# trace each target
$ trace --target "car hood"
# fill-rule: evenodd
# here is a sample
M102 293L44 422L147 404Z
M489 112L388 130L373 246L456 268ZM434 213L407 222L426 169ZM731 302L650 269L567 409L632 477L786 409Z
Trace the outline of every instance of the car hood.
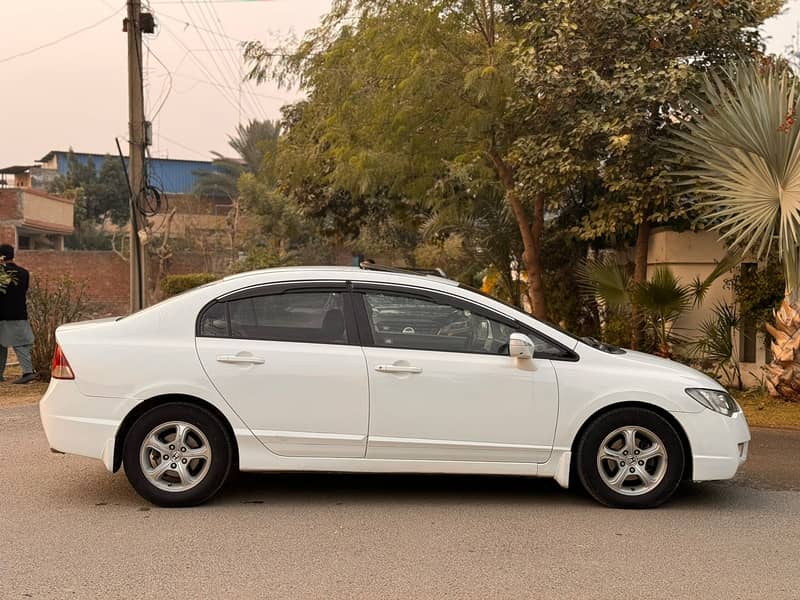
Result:
M714 379L697 370L677 362L649 354L631 350L625 350L625 354L614 355L616 359L630 363L633 366L641 366L649 368L654 368L678 377L690 384L699 387L724 390L720 383Z

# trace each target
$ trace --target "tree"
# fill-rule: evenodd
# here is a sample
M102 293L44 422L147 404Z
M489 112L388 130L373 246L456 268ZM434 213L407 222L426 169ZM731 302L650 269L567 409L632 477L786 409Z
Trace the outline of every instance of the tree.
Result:
M669 358L673 357L673 345L685 342L685 337L676 331L676 321L691 309L701 305L712 284L740 261L736 254L729 254L720 261L703 281L698 276L688 284L681 283L669 268L662 266L656 269L651 278L642 282L636 281L625 267L610 259L586 261L578 271L578 278L590 295L601 300L604 306L612 310L624 310L629 315L635 310L644 316L644 324L653 341L656 354Z
M651 223L668 223L684 214L672 185L670 156L665 146L670 123L691 108L690 98L700 87L703 73L737 55L760 51L761 43L757 27L764 19L778 12L782 0L683 0L672 2L653 0L523 0L516 3L514 17L524 31L516 51L518 93L514 111L527 130L515 143L518 180L533 193L543 190L551 194L549 206L557 205L565 187L586 185L592 192L592 209L575 230L586 239L636 240L634 279L642 284L646 278L648 245Z
M103 230L103 225L107 218L117 226L126 224L129 219L129 195L125 171L119 159L109 155L105 157L98 172L91 157L86 163L81 163L70 150L66 175L56 177L47 188L49 192L74 200L74 221L75 233L67 239L67 246L77 249L108 249L110 245L109 237Z
M238 180L243 173L257 173L266 157L274 157L277 143L280 133L279 123L268 120L263 121L251 120L245 125L239 124L234 135L228 137L228 144L237 154L239 158L228 158L217 152L212 152L215 171L198 171L194 192L199 195L221 196L232 200L238 196Z
M686 131L677 130L673 150L690 161L691 168L682 175L686 187L700 198L699 205L706 213L712 227L721 232L722 239L746 253L751 252L758 258L766 257L775 243L782 263L786 282L784 299L775 313L775 324L766 326L773 339L773 360L767 371L767 382L771 393L800 403L800 127L795 121L799 106L797 79L786 66L768 59L740 61L704 79L704 98L697 98L698 112L685 122Z
M291 143L281 147L290 180L300 183L316 180L323 191L345 192L354 200L381 195L410 206L424 198L446 172L448 164L482 161L502 189L524 247L523 261L527 277L529 298L534 314L545 318L547 311L542 284L540 254L546 196L539 192L528 193L519 187L511 153L514 141L521 133L518 119L509 109L517 97L513 56L518 28L507 19L506 3L483 0L335 0L331 12L319 27L309 33L296 51L277 53L256 42L246 45L246 56L252 65L251 77L260 81L272 77L285 84L297 81L308 96L290 128Z

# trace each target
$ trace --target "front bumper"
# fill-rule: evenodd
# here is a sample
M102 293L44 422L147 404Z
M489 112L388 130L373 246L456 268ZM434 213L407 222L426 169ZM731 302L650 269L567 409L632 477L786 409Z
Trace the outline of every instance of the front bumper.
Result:
M734 477L739 467L746 461L749 448L750 432L744 415L741 411L730 417L705 409L698 413L672 413L683 427L688 437L693 457L692 480L699 481L729 479Z
M52 380L40 403L40 415L46 436L51 449L59 452L79 455L102 460L108 470L113 470L115 436L124 415L127 402L124 399L86 396L80 393L73 380Z

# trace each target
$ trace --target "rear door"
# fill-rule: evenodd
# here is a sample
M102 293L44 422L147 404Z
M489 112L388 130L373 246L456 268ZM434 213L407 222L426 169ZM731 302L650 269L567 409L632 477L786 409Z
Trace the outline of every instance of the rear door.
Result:
M369 405L368 383L363 353L357 341L351 301L344 281L326 284L283 284L244 290L221 299L205 308L198 320L196 344L202 365L214 386L261 441L274 453L286 456L335 457L361 457L365 456Z

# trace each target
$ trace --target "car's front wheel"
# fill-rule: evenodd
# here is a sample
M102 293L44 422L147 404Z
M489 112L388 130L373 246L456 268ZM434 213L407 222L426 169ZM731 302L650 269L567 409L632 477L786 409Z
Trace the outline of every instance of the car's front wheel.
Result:
M636 407L614 409L601 415L589 424L576 448L578 476L586 491L598 501L610 507L629 508L651 508L666 502L674 493L679 485L683 474L685 457L680 437L673 427L665 418L653 411Z
M170 403L153 408L138 418L127 433L123 448L123 461L126 474L132 486L144 498L157 505L171 507L196 505L207 501L217 493L225 482L231 469L233 452L230 439L218 418L203 408L186 403Z

